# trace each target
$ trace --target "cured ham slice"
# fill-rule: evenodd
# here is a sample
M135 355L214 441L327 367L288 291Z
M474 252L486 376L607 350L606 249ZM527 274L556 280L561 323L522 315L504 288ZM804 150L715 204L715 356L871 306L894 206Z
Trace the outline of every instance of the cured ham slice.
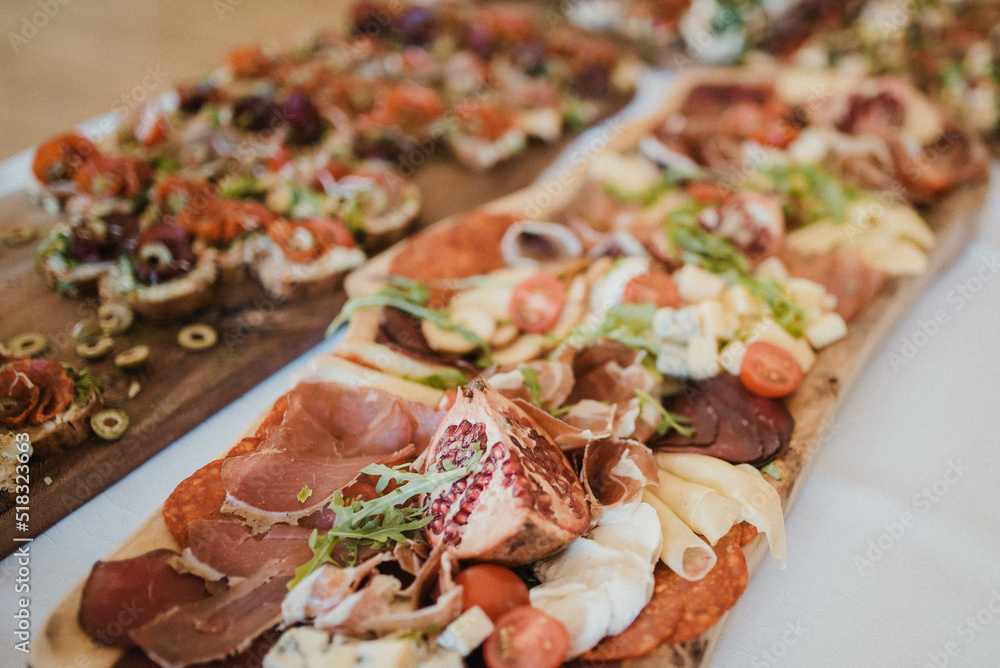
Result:
M253 537L248 527L235 519L207 520L203 519L192 522L188 530L188 546L192 556L202 564L227 577L250 577L270 561L282 558L304 563L313 556L308 544L309 528L279 524L274 526L264 535Z
M584 452L581 477L592 512L592 522L613 524L629 517L642 500L642 493L646 486L657 482L658 471L651 451L644 445L635 441L605 439L589 443Z
M280 424L270 429L256 452L228 458L222 466L222 482L227 494L223 508L244 518L257 534L279 521L293 524L328 505L334 493L351 483L365 466L374 462L407 461L426 448L440 419L440 414L423 405L400 398L379 389L347 387L336 383L302 382L288 393L288 406Z
M132 631L132 639L149 657L165 668L176 668L221 659L246 649L254 639L278 623L281 617L281 603L287 591L286 585L293 575L296 562L290 558L270 563L253 576L240 582L225 592L197 602L174 607L143 626Z
M92 569L85 583L78 615L79 626L93 641L106 645L128 647L134 644L128 632L141 626L160 614L180 605L193 603L209 597L203 581L195 576L178 573L169 564L169 560L178 556L174 551L162 549L150 552L135 558L113 561L98 561Z
M860 249L841 247L831 252L813 256L806 256L787 248L782 248L779 255L791 275L811 280L821 284L831 294L837 298L836 312L848 323L864 310L877 296L888 277L885 273L869 266L862 260Z

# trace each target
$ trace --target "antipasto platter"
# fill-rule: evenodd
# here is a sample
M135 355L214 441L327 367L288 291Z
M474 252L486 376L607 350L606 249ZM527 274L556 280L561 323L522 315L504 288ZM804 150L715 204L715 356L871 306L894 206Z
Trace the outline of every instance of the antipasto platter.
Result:
M560 177L436 224L371 260L347 279L348 302L335 323L348 328L333 354L319 357L293 387L212 462L181 483L158 512L75 587L52 615L34 647L32 666L71 665L81 655L108 666L149 660L165 667L262 659L265 666L347 665L516 665L520 651L570 665L706 666L725 617L768 550L778 564L787 559L783 517L802 488L833 412L880 340L973 236L986 188L983 149L918 93L894 80L824 78L795 69L693 71L683 75L657 115L618 131L604 150ZM120 607L138 597L147 613L123 622ZM888 98L903 114L881 114Z

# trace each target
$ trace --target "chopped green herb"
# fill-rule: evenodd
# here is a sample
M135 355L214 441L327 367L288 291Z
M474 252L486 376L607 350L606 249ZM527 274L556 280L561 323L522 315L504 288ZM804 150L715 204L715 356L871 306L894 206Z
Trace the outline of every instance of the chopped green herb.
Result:
M524 380L525 386L528 388L533 404L540 408L542 407L541 401L542 391L537 372L534 368L526 364L520 364L518 368Z
M660 415L661 418L657 427L657 433L664 436L671 428L685 437L694 434L694 429L683 425L690 424L690 419L680 415L672 413L665 408L660 401L648 393L638 388L634 390L639 401L640 413L645 405L649 405L655 408Z
M104 389L103 384L98 381L95 377L86 370L75 372L69 367L64 365L69 375L74 381L74 403L81 404L86 403L95 391L100 392Z
M862 196L861 191L843 184L837 176L825 171L813 164L787 165L779 165L767 166L750 179L749 186L776 190L783 195L785 215L792 224L799 226L826 220L839 224L846 222L848 205Z
M219 195L225 198L238 199L262 197L265 192L259 181L255 177L248 175L242 176L235 176L224 178L219 185Z
M310 498L313 492L308 485L304 485L303 487L297 495L297 498L300 503L304 504L308 498Z
M649 338L652 330L652 321L656 311L656 305L649 303L642 304L618 304L607 310L599 323L586 320L579 324L568 336L566 340L571 346L576 347L598 342L602 339L609 339L617 341L637 350L643 350L655 354L659 352L659 346ZM552 354L557 355L559 350Z
M761 469L762 473L766 474L775 480L781 480L781 473L773 462L771 462Z
M417 378L404 377L407 379L442 391L459 387L468 383L469 379L466 374L456 369L449 369L439 373Z

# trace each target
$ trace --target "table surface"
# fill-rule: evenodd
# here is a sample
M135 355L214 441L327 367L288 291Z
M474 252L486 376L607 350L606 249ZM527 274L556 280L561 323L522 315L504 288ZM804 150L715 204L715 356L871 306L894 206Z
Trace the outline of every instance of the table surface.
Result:
M729 617L712 666L1000 666L1000 396L1000 358L995 349L1000 318L1000 188L993 187L979 237L913 309L877 351L828 429L813 471L788 519L789 565L783 572L766 560ZM24 96L0 95L0 156L6 156L80 120L115 106L146 66L163 68L167 82L196 76L214 66L230 46L258 38L288 43L284 36L311 25L330 3L285 0L279 15L269 16L261 0L217 0L234 10L219 16L211 4L186 0L160 4L108 2L99 14L86 3L49 0L60 9L14 57L0 48L0 90L24 90ZM295 374L313 355L333 348L329 339L293 362L29 544L31 628L35 633L65 592L153 512L179 481L208 461L292 383ZM16 554L0 563L0 619L12 620L19 566ZM5 0L0 6L0 24L8 28L46 3ZM23 665L25 656L15 650L11 621L1 622L0 666ZM23 158L0 166L0 187L17 187L26 166ZM121 37L112 27L125 27L135 38ZM88 57L78 61L72 49L87 51ZM55 45L70 45L56 54Z

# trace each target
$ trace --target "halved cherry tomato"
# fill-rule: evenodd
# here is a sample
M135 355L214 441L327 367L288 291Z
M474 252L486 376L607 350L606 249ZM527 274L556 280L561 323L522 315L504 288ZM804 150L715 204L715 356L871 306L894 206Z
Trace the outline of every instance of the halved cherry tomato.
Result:
M739 376L744 385L752 392L761 396L773 398L780 397L790 394L802 383L803 375L801 366L789 352L771 343L763 341L755 341L748 346L741 365Z
M538 273L522 281L515 287L508 308L516 327L522 331L539 334L547 331L558 321L566 302L566 292L564 287L556 276L546 273Z
M468 567L461 571L454 581L463 587L463 611L478 605L495 624L506 611L529 604L529 596L527 586L514 572L501 566L490 564L481 564Z
M153 171L149 163L139 159L122 156L106 156L96 155L87 160L73 172L73 182L80 191L100 197L132 197L144 191L153 179Z
M345 501L350 499L357 498L364 500L371 500L378 497L379 495L374 486L365 482L355 482L341 490L341 495Z
M96 147L91 141L80 135L73 133L69 133L56 136L40 144L33 159L32 170L37 179L44 184L65 179L72 179L76 170L82 166L85 162L99 155Z
M538 609L530 606L520 606L507 612L497 621L495 629L485 642L483 654L487 668L557 668L565 661L569 646L569 635L564 625Z
M677 285L668 273L657 271L651 271L639 275L629 280L624 289L623 298L623 303L636 304L652 303L658 307L678 308L681 304L681 298Z

